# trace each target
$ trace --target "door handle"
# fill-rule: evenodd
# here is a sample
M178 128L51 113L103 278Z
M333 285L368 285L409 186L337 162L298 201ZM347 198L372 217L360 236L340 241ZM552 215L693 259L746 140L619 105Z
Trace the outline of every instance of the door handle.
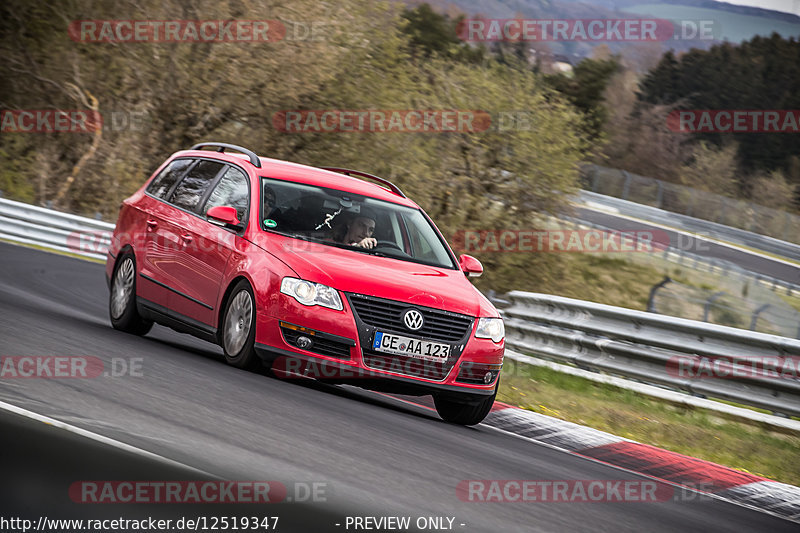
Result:
M150 230L154 230L157 228L158 224L156 220L149 219L146 223L147 225L147 229Z
M191 234L183 234L181 237L183 241L185 244L189 244L192 242L193 238Z

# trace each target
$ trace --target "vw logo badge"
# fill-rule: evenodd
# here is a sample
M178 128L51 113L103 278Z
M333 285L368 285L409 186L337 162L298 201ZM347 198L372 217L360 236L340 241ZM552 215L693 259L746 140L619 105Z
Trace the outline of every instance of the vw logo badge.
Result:
M405 325L409 330L416 331L422 328L424 321L423 315L415 309L410 309L404 313L403 317L403 321Z

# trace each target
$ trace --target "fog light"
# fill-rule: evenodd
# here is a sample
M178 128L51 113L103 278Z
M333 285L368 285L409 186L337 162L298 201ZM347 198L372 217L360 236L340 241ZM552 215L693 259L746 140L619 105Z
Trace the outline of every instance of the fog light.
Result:
M484 383L488 384L492 382L493 380L493 376L492 372L486 372L483 378Z
M306 336L301 336L297 337L296 344L297 346L302 349L307 349L311 347L312 343L312 339Z

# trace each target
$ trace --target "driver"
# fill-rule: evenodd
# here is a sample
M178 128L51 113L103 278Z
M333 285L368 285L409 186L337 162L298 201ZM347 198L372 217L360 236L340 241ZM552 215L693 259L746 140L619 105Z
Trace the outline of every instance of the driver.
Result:
M357 215L344 224L340 231L334 232L333 240L340 243L369 249L374 248L377 244L377 239L373 237L375 231L376 223L374 215L368 212L363 212Z

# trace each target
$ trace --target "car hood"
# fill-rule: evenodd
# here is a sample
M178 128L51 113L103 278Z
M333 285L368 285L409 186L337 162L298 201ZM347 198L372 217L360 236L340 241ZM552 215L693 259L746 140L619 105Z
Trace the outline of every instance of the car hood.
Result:
M492 305L467 279L461 270L454 270L384 257L291 238L276 234L262 234L257 239L257 244L268 252L278 257L304 279L333 287L341 291L407 302L414 304L474 316L493 317L500 316Z

